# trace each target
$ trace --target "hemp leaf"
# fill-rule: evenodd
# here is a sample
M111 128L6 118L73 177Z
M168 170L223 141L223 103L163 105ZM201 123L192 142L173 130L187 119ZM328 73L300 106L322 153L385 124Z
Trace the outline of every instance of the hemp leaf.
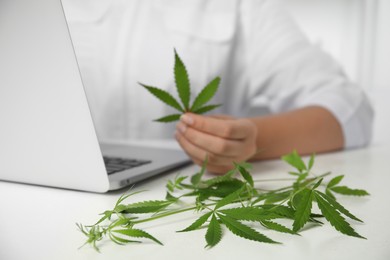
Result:
M267 228L278 232L291 234L296 235L297 235L297 233L290 229L278 223L270 221L264 220L260 221L260 222L263 226Z
M176 176L173 180L169 180L166 186L167 190L165 199L156 200L134 201L130 203L124 203L140 192L124 194L119 197L112 210L106 210L95 224L88 226L77 224L78 228L86 238L85 244L89 244L99 252L98 243L106 238L119 245L139 243L146 239L162 245L162 242L149 233L145 231L135 227L142 223L156 220L185 212L192 211L198 215L193 223L178 232L199 232L205 229L206 248L211 248L220 243L224 235L231 233L242 238L258 242L275 244L280 243L261 233L263 229L294 235L299 235L300 230L309 222L319 226L326 225L321 220L326 219L337 231L349 236L366 239L361 235L357 233L347 219L363 222L338 202L336 196L344 195L361 196L369 195L367 191L339 185L344 176L336 176L326 183L325 179L330 173L326 173L318 175L312 173L315 156L311 156L306 164L297 151L288 154L281 158L294 168L292 184L271 190L265 190L257 186L258 182L280 181L284 183L287 179L254 180L250 172L251 165L244 162L233 164L234 168L224 175L211 178L204 175L207 164L207 157L199 171L191 176ZM318 207L312 207L316 202ZM283 225L277 222L283 220ZM318 213L312 211L320 209Z
M118 212L123 213L127 213L127 214L131 213L136 214L141 214L155 212L161 210L165 208L173 202L169 201L160 201L156 200L154 201L147 201L134 203L126 205L120 205L122 206Z
M191 108L191 111L197 111L201 109L203 105L207 103L215 94L217 91L218 87L220 83L220 78L218 77L213 80L207 85L204 88L199 94L194 101Z
M222 231L221 226L217 219L216 219L215 215L213 215L208 227L207 231L205 236L207 244L206 247L212 247L219 243L222 237Z
M345 195L363 196L369 195L365 190L357 189L351 189L345 186L336 186L331 188L331 190L334 192Z
M212 212L209 212L203 215L199 218L196 221L186 228L177 232L186 232L195 230L201 227L209 218L212 214Z
M344 175L340 175L333 178L328 184L325 191L328 196L333 199L335 198L335 197L332 192L338 193L344 195L361 196L365 196L370 194L367 191L359 189L352 189L346 186L335 186L337 185L341 182L344 177Z
M191 93L189 76L185 66L181 59L174 49L175 56L174 75L176 85L176 89L180 99L181 103L174 98L171 94L164 90L151 86L140 83L139 84L161 101L179 111L179 114L171 114L155 120L154 121L166 123L176 121L180 119L180 117L183 113L190 112L198 114L203 114L221 106L220 104L212 105L206 105L207 102L210 101L217 91L221 80L219 77L214 78L211 82L207 84L197 96L190 107Z
M185 66L175 49L175 58L174 75L178 93L181 100L184 106L185 110L189 110L190 93L191 94L190 90L190 86L189 77Z
M160 241L148 233L142 230L136 229L124 229L122 230L114 230L113 232L127 236L131 237L140 238L146 238L152 240L157 243L161 245L163 245ZM130 241L133 242L135 241Z
M337 230L344 234L351 236L362 238L365 238L355 232L355 230L351 227L349 223L345 221L345 220L336 209L332 207L332 206L323 196L316 192L315 195L316 200L319 208L324 216L331 224Z
M300 197L298 205L296 207L296 211L294 217L293 230L296 232L300 230L308 220L309 220L312 206L313 194L312 190L306 189L305 189L298 193Z
M279 243L258 232L252 228L248 226L243 224L237 220L226 215L224 217L222 214L218 214L219 217L223 224L234 234L240 237L255 241L267 243Z
M282 157L282 161L283 160L288 163L292 166L295 167L301 174L304 170L308 169L307 168L301 157L298 154L296 150L295 150L290 154L286 155ZM312 161L315 159L311 160Z
M277 218L280 216L278 214L270 212L271 211L267 210L257 207L241 207L237 208L233 208L221 210L219 212L238 220L249 221L256 221L254 222L261 221L259 222L272 219Z

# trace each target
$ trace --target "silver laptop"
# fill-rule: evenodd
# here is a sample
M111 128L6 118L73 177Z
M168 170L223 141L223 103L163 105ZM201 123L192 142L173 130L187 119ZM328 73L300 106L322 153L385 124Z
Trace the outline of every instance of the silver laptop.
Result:
M180 151L139 147L131 147L123 145L99 145L84 90L66 21L60 0L0 0L0 180L97 192L102 192L123 187L189 162L188 157Z

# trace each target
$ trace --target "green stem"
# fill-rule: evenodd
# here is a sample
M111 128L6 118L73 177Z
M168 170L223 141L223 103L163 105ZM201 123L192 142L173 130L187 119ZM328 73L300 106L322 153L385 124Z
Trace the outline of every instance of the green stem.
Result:
M256 190L261 191L267 191L267 193L275 193L285 190L292 188L292 186L288 186L278 189L272 190L268 190L256 188Z
M198 208L195 206L193 207L186 208L184 209L176 210L168 212L153 216L153 217L131 222L135 225L136 224L137 224L151 221L165 217L181 213L193 210L195 210ZM216 205L214 204L213 204L204 205L207 207L208 206Z
M293 181L297 179L295 178L279 178L277 179L266 179L254 180L254 182L267 182L284 181ZM327 172L327 173L322 174L318 176L315 176L315 178L324 177L331 174L331 172Z
M254 182L270 182L285 181L293 181L296 179L294 178L282 178L278 179L266 179L258 180L254 180Z
M283 205L286 202L292 199L293 197L304 189L308 187L310 184L319 179L329 175L331 174L331 172L327 172L311 179L308 179L306 185L302 187L298 190L296 191L287 198L283 200L279 203L279 205Z
M317 177L314 173L310 173L315 176L314 178L316 179L325 177L331 174L331 172L327 172L322 174L318 176Z

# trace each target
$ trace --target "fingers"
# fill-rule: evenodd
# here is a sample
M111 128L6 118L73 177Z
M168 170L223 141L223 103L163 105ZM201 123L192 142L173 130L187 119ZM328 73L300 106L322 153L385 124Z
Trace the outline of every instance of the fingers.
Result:
M199 131L191 127L187 127L184 123L177 123L177 129L181 135L185 136L185 139L190 140L192 144L200 148L206 152L216 154L223 155L227 157L231 156L235 156L240 145L240 141L233 140L229 139L225 139L218 136L211 135L207 133Z
M187 113L181 116L181 121L187 125L199 131L224 138L233 139L243 139L248 135L247 128L243 127L239 120L234 120L217 118L213 117L206 117L190 113Z
M186 138L183 135L183 134L179 132L180 131L176 132L175 137L183 149L190 157L199 162L203 162L207 156L209 164L211 164L219 166L225 166L233 163L234 157L230 157L222 155L218 155L216 154L203 149L195 145Z
M234 117L227 115L219 114L215 114L217 115L210 115L209 117L218 119L231 120L235 119Z
M177 130L175 136L178 142L183 149L196 164L201 165L207 156L208 159L207 170L216 173L225 173L234 167L234 162L238 162L246 160L252 156L257 150L256 142L257 134L257 127L253 122L247 119L231 119L223 116L215 117L208 117L187 113L181 117L181 121L177 125Z
M224 174L234 167L233 161L234 162L233 158L217 156L213 154L205 152L205 151L198 148L185 139L179 132L176 132L175 136L183 150L187 153L194 163L202 167L204 161L207 156L208 162L206 168L208 172L219 174Z

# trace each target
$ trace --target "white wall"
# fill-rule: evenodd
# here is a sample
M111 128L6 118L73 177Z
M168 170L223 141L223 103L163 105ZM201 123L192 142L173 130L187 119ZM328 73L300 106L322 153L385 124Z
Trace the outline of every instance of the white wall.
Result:
M373 69L373 88L370 93L375 103L376 111L377 109L376 127L375 132L377 140L384 140L382 139L390 140L390 62L390 0L379 0L378 2L377 31L376 35Z
M360 84L367 92L374 106L376 114L374 129L374 138L373 142L378 144L390 141L390 105L390 0L284 0L286 6L290 11L302 29L313 42L321 46L330 53L341 63L349 77Z
M390 0L379 0L378 2L377 31L377 40L375 43L375 51L376 49L374 60L374 71L373 78L376 89L385 90L390 90Z

